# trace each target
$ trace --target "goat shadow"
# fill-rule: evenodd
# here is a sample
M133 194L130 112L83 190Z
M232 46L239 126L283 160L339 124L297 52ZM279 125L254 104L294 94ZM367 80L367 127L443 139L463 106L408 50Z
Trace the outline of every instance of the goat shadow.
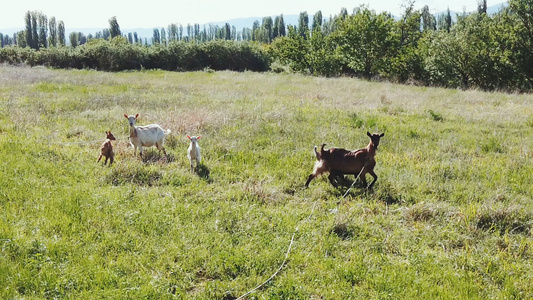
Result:
M210 171L208 167L202 163L198 163L196 167L194 168L194 172L201 178L205 180L209 183L213 182L212 181L212 179L210 177Z
M164 163L170 163L176 160L173 154L161 155L158 151L154 150L145 150L144 152L143 150L142 162L147 164Z
M342 196L348 192L347 196L349 195L353 197L362 196L370 197L376 200L384 202L389 205L397 204L401 204L405 202L402 198L402 195L388 183L384 181L377 182L371 189L368 189L363 185L361 180L359 179L354 183L355 180L349 179L344 176L340 176L335 179L338 185L335 193L339 195L339 197Z

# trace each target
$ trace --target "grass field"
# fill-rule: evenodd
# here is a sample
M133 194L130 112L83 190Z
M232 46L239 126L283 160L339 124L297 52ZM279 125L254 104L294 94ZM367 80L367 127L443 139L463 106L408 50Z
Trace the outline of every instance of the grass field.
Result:
M265 281L281 266L294 235L287 261L277 276L246 298L256 299L533 299L533 95L451 90L369 82L346 78L331 79L282 74L215 72L176 73L159 71L111 73L0 66L0 299L68 298L73 299L191 299L236 299ZM315 162L312 148L320 143L347 148L361 148L369 142L365 132L385 132L376 157L378 180L372 192L356 187L342 198L348 187L334 189L324 176L314 180L306 190L303 186ZM128 142L128 124L123 114L140 114L139 125L157 123L173 132L166 138L167 158L150 148L144 161L135 158ZM204 160L196 175L189 171L186 134L199 135ZM115 134L116 163L111 167L95 163L107 129Z

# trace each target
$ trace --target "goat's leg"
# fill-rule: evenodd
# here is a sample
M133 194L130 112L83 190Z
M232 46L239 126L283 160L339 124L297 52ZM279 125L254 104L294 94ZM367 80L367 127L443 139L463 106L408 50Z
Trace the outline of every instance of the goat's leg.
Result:
M161 152L162 150L164 154L166 156L167 156L166 151L163 145L163 142L161 141L157 143L156 144L157 149Z
M372 182L367 188L368 189L372 189L373 186L377 180L378 176L375 174L373 170L370 170L368 173L373 177L373 181ZM365 185L366 187L366 184Z
M110 167L113 163L114 161L114 155L110 156Z
M308 187L309 183L315 178L315 176L314 173L310 174L305 184L305 187Z
M340 174L335 172L330 172L330 175L329 173L328 178L330 182L335 188L339 186L338 185L336 181L336 177Z
M108 158L110 157L106 156L104 161L104 165L106 165L108 161Z

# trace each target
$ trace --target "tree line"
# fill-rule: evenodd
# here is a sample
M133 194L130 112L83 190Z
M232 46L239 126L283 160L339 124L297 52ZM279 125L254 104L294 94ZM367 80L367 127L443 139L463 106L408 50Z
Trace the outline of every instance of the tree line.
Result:
M115 16L109 20L110 27L94 34L71 33L66 47L64 23L35 12L26 13L26 28L12 37L1 36L0 62L42 64L53 67L86 68L114 71L127 69L156 68L171 70L227 69L231 70L282 71L287 70L320 76L349 76L423 85L456 88L476 88L487 90L531 91L533 87L533 14L533 0L510 0L508 6L495 14L487 14L486 0L478 1L478 11L471 13L462 13L453 18L449 10L443 15L431 15L428 5L419 10L414 9L414 2L407 2L399 18L385 12L377 13L365 6L356 7L350 14L345 8L338 14L324 19L320 10L310 17L306 12L299 13L298 24L286 25L283 16L267 17L240 31L226 22L225 26L189 24L184 28L181 24L171 24L166 28L155 28L151 40L138 38L137 33L122 34Z

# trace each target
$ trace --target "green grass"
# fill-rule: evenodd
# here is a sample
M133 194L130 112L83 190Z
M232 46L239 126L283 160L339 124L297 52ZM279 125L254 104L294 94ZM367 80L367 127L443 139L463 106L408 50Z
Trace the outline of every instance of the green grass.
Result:
M533 125L533 96L426 88L363 81L347 78L330 79L291 75L221 72L174 73L159 71L109 73L0 66L0 299L74 298L236 299L269 278L283 262L293 233L297 232L286 265L274 279L247 298L254 299L524 299L533 298ZM366 132L385 132L376 158L378 179L373 192L355 188L342 198L346 188L334 189L325 177L318 177L307 190L302 187L314 164L313 146L321 144L356 149L368 144ZM134 158L128 143L128 126L124 114L141 113L139 124L157 123L173 131L166 141L168 159L150 148L144 161ZM204 159L197 175L190 173L186 155L187 134L202 135L200 142ZM116 163L111 167L96 163L106 129L115 134Z

